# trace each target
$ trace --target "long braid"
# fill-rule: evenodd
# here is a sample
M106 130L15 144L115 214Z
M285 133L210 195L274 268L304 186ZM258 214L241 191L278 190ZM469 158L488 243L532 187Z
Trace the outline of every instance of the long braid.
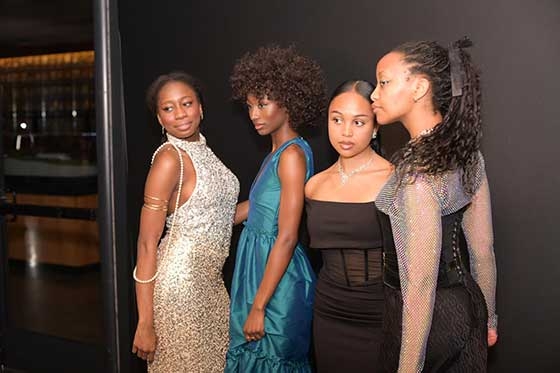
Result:
M453 47L458 48L461 64L464 75L462 90L462 95L453 97L452 90L450 62L448 50L434 42L424 41L403 44L393 50L403 54L403 60L410 65L409 69L412 74L421 74L430 80L432 88L432 100L435 110L442 114L443 120L434 130L431 134L412 140L404 147L394 155L392 160L396 167L397 176L401 182L413 182L415 177L419 173L431 175L436 175L452 170L463 169L463 184L468 193L474 193L474 172L478 164L478 153L481 136L481 113L480 109L481 93L479 83L479 74L472 62L469 54L461 48L468 46L464 39L454 43Z

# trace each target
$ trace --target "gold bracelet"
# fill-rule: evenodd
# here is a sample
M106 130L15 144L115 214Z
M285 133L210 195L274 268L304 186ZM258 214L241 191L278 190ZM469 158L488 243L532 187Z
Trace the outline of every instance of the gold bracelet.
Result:
M144 197L146 199L155 200L153 201L163 202L164 204L168 204L168 202L170 201L166 200L151 196L145 194Z
M159 205L147 203L145 202L143 206L145 208L155 211L167 211L168 209L167 205Z
M133 275L132 275L134 280L139 283L144 284L150 283L154 281L158 275L158 270L154 275L154 276L147 280L142 280L138 278L136 274L137 266L135 266L133 271Z
M183 181L184 163L179 148L175 144L171 143L177 152L179 156L180 165L179 182L177 196L175 203L175 211L177 211L179 206L179 201L181 193ZM161 260L164 261L169 248L169 244L172 238L173 230L175 224L175 220L178 214L174 214L171 223L169 230L168 237L166 245L166 249ZM133 279L137 282L143 284L149 283L155 280L158 274L158 271L156 267L156 272L153 277L147 280L142 280L136 277L136 273L137 267L135 266L133 273ZM159 201L163 201L167 205L168 201L147 195L144 195L145 199L149 199ZM156 205L149 203L145 202L144 207L148 208L153 210ZM162 147L169 143L167 142L161 146L156 150L152 159L152 165L155 156Z

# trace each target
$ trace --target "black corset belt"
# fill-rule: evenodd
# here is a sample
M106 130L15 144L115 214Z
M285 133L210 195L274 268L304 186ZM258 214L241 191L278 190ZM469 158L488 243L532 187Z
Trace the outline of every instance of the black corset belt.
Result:
M442 246L437 283L437 288L443 288L452 287L464 283L465 274L470 272L468 249L465 237L462 228L462 219L465 208L454 213L442 217ZM396 289L400 289L400 282L398 266L397 254L395 249L389 217L379 211L380 217L380 224L382 228L384 244L383 261L383 280L386 286Z

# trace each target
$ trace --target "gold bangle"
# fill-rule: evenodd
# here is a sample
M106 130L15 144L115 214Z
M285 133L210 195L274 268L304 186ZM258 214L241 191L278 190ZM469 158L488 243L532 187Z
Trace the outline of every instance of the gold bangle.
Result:
M167 211L168 209L167 205L159 205L147 203L145 202L143 206L145 208L155 211Z
M134 280L139 283L144 284L150 283L154 281L158 275L158 270L154 275L154 276L147 280L142 280L138 278L136 274L137 266L135 266L132 275Z
M166 200L151 196L145 194L144 197L146 199L155 200L153 201L164 202L162 203L166 204L170 201Z
M183 160L181 153L179 149L175 144L171 143L177 152L179 156L180 165L179 182L177 196L175 203L175 208L174 212L178 210L180 197L182 188L183 180L184 165ZM163 255L162 262L165 258L167 256L167 252L169 248L169 244L172 238L173 230L177 214L174 214L171 223L168 233L169 236L167 240L166 246L166 250ZM133 279L137 282L143 284L149 283L155 280L158 274L157 265L156 267L156 271L153 277L147 280L142 280L136 277L136 273L137 267L135 266L133 273ZM144 207L148 208L153 210L157 208L159 209L159 205L153 204L145 201ZM144 195L146 199L150 200L163 201L166 206L168 202L168 201L147 195ZM156 150L152 158L152 165L155 156L163 146L165 146L170 143L168 141ZM165 209L165 212L167 210L167 206Z

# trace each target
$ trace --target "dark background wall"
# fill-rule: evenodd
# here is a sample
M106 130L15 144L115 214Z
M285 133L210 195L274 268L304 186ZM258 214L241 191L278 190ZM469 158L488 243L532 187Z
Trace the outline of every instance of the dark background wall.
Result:
M518 0L424 1L323 0L319 1L270 0L265 2L248 0L196 2L173 0L146 2L118 0L122 47L128 156L129 161L128 180L131 253L135 242L144 181L152 152L160 142L160 128L145 108L143 96L148 84L159 74L179 68L196 75L206 83L207 91L203 131L215 152L239 177L242 187L240 199L246 198L249 185L269 147L267 141L255 135L244 112L230 101L229 77L234 61L247 51L272 42L284 45L294 43L300 51L315 58L323 67L331 90L342 80L356 77L374 80L376 61L393 46L410 39L434 39L446 44L464 35L469 35L475 43L472 53L483 74L485 131L483 145L492 192L496 255L498 267L498 310L500 317L500 341L491 353L490 372L546 372L559 371L560 262L560 236L557 232L560 219L559 172L560 106L557 102L560 83L560 4L557 0L523 1ZM310 137L319 171L333 160L324 131L319 131ZM384 146L389 154L406 140L403 129L397 124L382 130Z

